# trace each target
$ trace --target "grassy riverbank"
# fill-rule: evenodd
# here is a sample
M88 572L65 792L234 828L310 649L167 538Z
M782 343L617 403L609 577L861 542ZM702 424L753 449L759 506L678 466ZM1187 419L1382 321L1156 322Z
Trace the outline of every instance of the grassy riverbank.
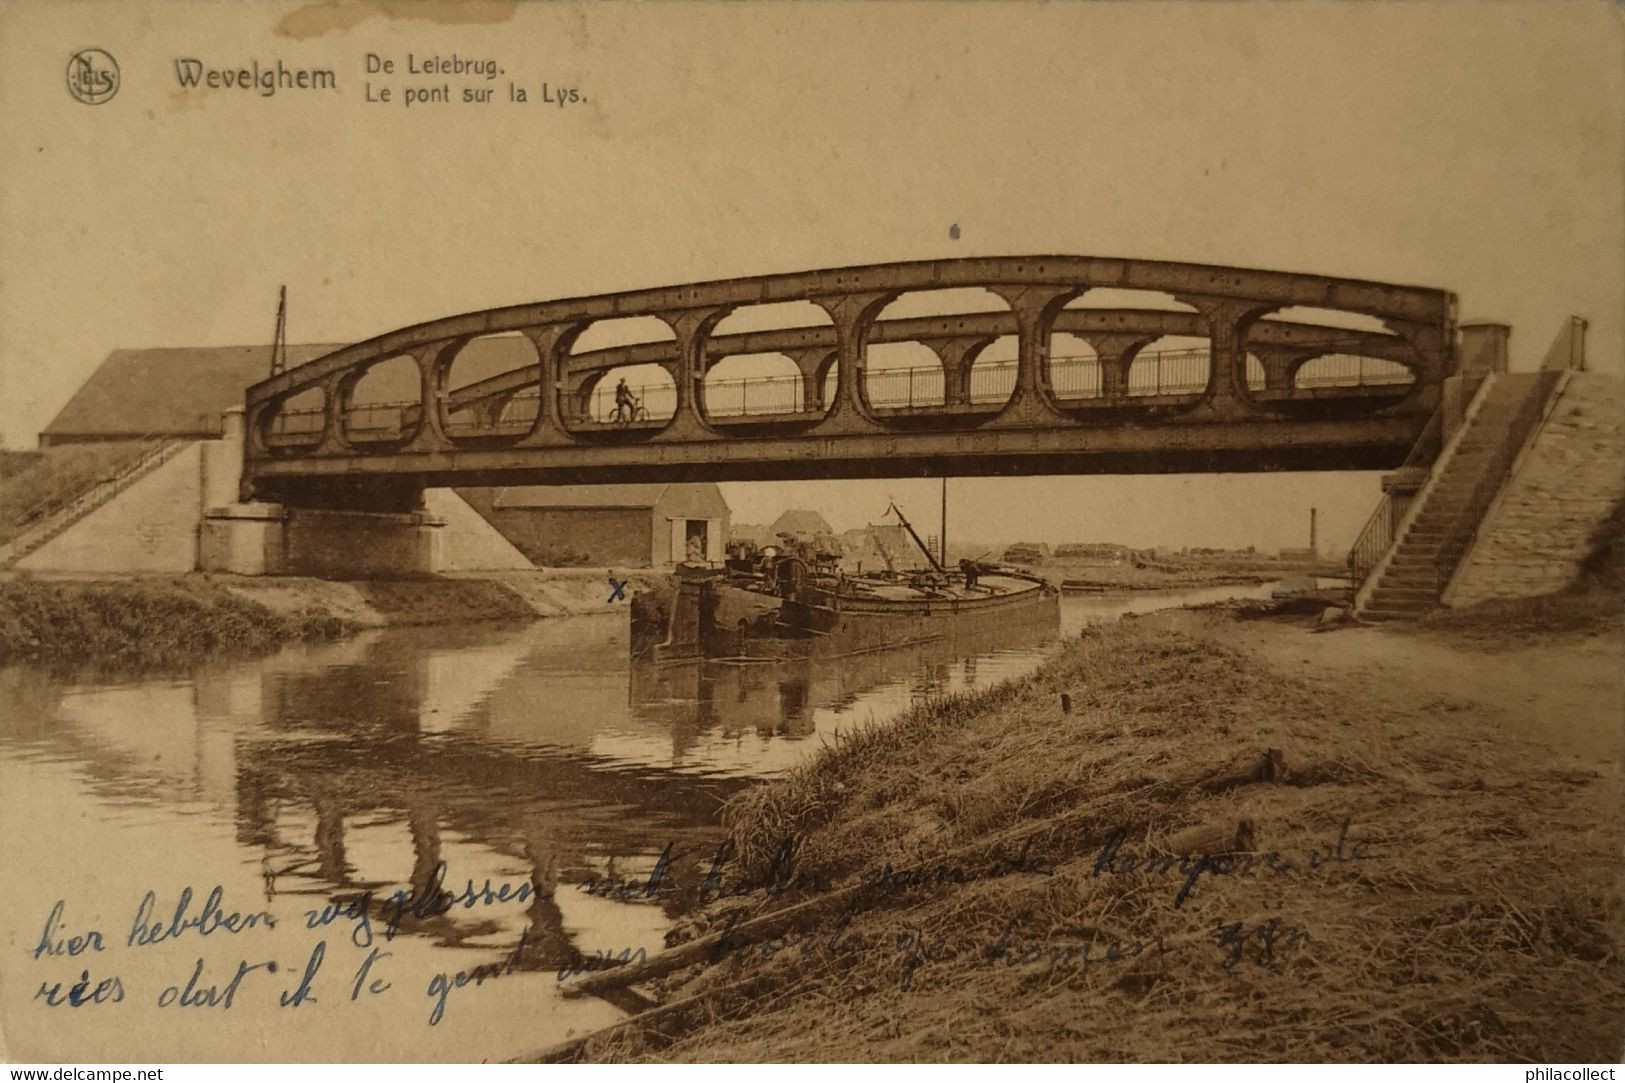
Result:
M217 656L263 654L289 643L337 638L354 626L340 617L314 608L284 615L198 576L102 581L12 579L0 581L0 663L24 660L55 668L127 669L172 667Z
M1525 658L1442 645L1438 635L1385 626L1311 635L1305 625L1180 612L1086 631L1030 680L922 705L897 723L844 739L790 776L735 797L724 817L742 855L727 872L735 884L801 883L780 896L759 888L711 906L685 936L704 937L739 921L895 874L842 907L756 945L734 934L708 960L652 985L673 1008L658 1028L670 1042L636 1027L587 1043L585 1059L776 1060L1617 1060L1625 1005L1620 933L1619 635L1545 642ZM794 845L794 871L772 862L784 839ZM916 870L920 887L899 888L900 870ZM1239 837L1249 856L1223 857Z
M89 579L0 578L0 664L25 660L51 668L114 671L183 668L214 657L263 655L291 643L332 639L364 627L524 620L603 611L610 591L603 571L562 571L475 576L346 582L291 577L251 578L200 575ZM644 580L618 572L630 595Z

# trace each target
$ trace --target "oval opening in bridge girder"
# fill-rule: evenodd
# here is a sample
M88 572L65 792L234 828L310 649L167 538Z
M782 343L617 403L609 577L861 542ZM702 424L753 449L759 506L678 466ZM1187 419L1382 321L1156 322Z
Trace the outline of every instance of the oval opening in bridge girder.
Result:
M833 324L829 312L811 301L790 301L746 306L736 309L715 325L711 332L711 338L755 332L829 327Z
M726 355L716 360L708 368L703 383L704 404L708 416L718 418L793 414L806 409L817 409L817 404L805 405L802 370L790 356L777 352Z
M326 394L322 387L311 387L283 399L275 405L261 424L261 433L266 444L273 452L307 450L318 445L325 425Z
M1380 318L1356 312L1308 306L1288 306L1268 313L1263 319L1276 322L1317 325L1374 334L1393 335L1393 331Z
M676 385L670 373L661 365L646 364L618 367L589 377L578 390L571 405L576 423L592 426L610 426L632 422L669 420L676 410ZM620 403L617 399L617 388L624 379L631 401Z
M1179 301L1172 295L1163 291L1101 287L1087 289L1080 297L1073 299L1065 305L1065 309L1110 309L1147 310L1192 313L1197 311L1194 307Z
M539 392L535 389L526 389L507 397L502 401L500 412L496 420L496 427L503 431L511 431L516 429L528 432L536 418L540 407Z
M961 287L931 290L906 291L886 305L876 317L876 321L927 317L1010 312L1008 303L1000 296L989 289L978 287Z
M1056 399L1099 397L1102 389L1102 375L1097 351L1087 340L1063 331L1051 335L1049 355L1049 385Z
M865 393L870 406L881 409L908 409L943 405L945 398L945 381L941 358L931 348L920 342L905 341L893 343L872 344L867 347L863 374Z
M485 380L536 365L539 359L530 338L515 332L474 337L458 351L444 378L449 400L457 398L462 391ZM445 424L448 435L515 434L521 422L535 419L538 390L533 382L516 392L509 391L498 397L470 403L462 409L448 409ZM528 418L522 418L512 411L515 399L529 400ZM494 413L495 407L500 407L500 414Z
M1125 394L1132 397L1184 396L1201 394L1207 388L1211 362L1211 344L1207 338L1168 335L1160 337L1145 345L1135 354L1129 367L1124 385Z
M1387 388L1401 389L1414 384L1415 376L1410 368L1395 361L1355 354L1336 353L1313 357L1298 367L1292 378L1292 387L1296 389L1341 388Z
M966 397L969 404L984 406L1003 406L1011 399L1016 385L1019 349L1019 338L1013 334L996 338L977 354L969 374Z
M420 404L422 379L417 362L411 355L396 355L370 366L354 385L346 399L343 420L345 437L352 445L385 444L409 439L415 435L421 422Z
M953 376L943 372L941 359L930 347L918 342L874 343L864 342L863 391L871 406L881 409L903 409L941 405L957 397L950 385ZM1000 295L980 286L908 291L891 300L876 316L875 322L1010 312L1009 304ZM988 401L1007 401L1009 391ZM835 394L835 388L827 386L826 395Z
M1266 369L1262 361L1256 354L1250 352L1245 355L1245 367L1246 385L1249 390L1257 391L1265 389L1267 385Z
M573 356L604 349L650 343L675 341L675 332L664 320L653 316L635 316L602 319L594 321L578 333L569 352Z

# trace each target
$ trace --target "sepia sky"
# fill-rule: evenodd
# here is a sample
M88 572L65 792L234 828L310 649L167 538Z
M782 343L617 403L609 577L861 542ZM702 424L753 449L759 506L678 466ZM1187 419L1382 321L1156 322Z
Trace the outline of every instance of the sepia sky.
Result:
M113 347L256 343L269 337L277 285L288 285L290 341L349 341L436 316L538 299L841 264L992 254L1094 254L1223 263L1445 287L1460 295L1460 317L1512 323L1515 367L1533 367L1567 314L1589 318L1592 367L1621 372L1625 149L1621 8L1607 3L857 3L471 4L459 21L451 4L386 18L383 5L0 3L0 436L24 447ZM950 536L1280 547L1306 544L1308 507L1322 508L1322 542L1346 546L1379 495L1375 475L955 480ZM494 80L450 76L453 85L577 87L584 103L404 108L364 101L366 53L492 59L505 73ZM737 520L767 521L788 505L816 507L840 527L878 520L892 494L934 533L937 483L916 481L726 487ZM178 91L172 65L183 56L226 68L251 62L334 69L340 92ZM64 90L65 58L92 43L118 57L124 83L114 100L90 108Z

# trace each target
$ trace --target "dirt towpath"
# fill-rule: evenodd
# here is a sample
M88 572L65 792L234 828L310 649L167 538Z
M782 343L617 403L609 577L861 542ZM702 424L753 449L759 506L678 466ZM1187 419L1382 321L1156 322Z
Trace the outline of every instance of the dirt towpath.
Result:
M1261 620L1236 622L1235 641L1284 669L1348 681L1351 693L1374 703L1413 708L1431 698L1464 704L1482 714L1486 726L1499 727L1550 747L1555 758L1572 758L1592 766L1609 765L1616 773L1625 759L1625 636L1618 633L1567 636L1486 648L1404 625L1357 626L1314 635L1303 625Z

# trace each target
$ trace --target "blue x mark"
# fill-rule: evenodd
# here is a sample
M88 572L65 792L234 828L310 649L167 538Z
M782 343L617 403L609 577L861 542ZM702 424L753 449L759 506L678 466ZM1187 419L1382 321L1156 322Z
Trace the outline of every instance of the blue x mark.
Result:
M625 582L618 581L612 575L608 577L612 589L612 593L606 604L611 604L618 600L624 600L624 594Z

